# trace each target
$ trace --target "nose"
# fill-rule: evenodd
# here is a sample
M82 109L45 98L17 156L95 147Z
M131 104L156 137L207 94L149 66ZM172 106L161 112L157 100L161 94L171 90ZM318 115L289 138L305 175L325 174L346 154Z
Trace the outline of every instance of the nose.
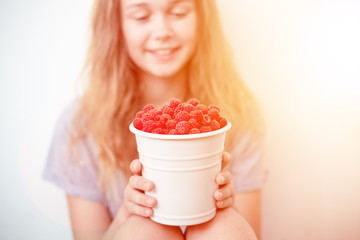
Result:
M170 21L164 16L162 15L158 15L155 20L154 25L153 35L156 40L158 40L162 41L167 40L172 37L174 36Z

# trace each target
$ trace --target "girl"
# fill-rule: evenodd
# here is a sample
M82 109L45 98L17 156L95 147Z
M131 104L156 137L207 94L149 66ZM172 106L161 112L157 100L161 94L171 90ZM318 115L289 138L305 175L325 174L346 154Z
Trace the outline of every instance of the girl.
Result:
M252 239L260 235L260 190L263 180L264 173L260 163L263 125L253 98L238 76L231 58L231 52L224 38L214 0L95 0L93 11L91 40L84 72L88 81L85 92L64 111L58 122L44 173L44 177L60 186L66 192L74 239ZM183 101L195 97L206 105L215 104L219 106L224 116L232 122L232 129L227 133L226 148L231 154L224 152L223 157L222 170L216 178L219 188L214 194L214 200L218 209L216 217L205 223L187 227L185 233L178 227L161 225L148 218L153 214L152 208L157 204L155 199L143 193L154 188L154 183L141 176L142 165L137 158L135 138L127 128L138 110L149 103L159 106L168 103L173 96Z

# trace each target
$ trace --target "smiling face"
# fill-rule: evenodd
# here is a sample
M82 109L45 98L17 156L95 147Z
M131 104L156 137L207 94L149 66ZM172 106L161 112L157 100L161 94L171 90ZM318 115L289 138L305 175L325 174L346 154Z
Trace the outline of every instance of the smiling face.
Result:
M144 72L156 77L171 77L177 74L183 70L185 65L193 55L196 43L196 34L197 18L195 8L194 0L122 0L122 24L124 38L129 56L138 68Z

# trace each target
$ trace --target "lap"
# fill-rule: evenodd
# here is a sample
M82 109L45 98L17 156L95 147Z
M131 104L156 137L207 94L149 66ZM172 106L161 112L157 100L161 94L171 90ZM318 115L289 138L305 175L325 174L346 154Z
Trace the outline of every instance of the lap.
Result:
M187 240L199 240L204 239L208 240L215 239L222 239L253 240L257 240L254 232L244 218L236 211L232 208L227 208L223 210L218 210L216 216L211 220L205 223L197 225L187 227L185 235Z
M155 222L148 218L133 215L125 222L121 225L114 239L125 240L129 239L134 240L141 240L143 239L150 240L154 239L159 240L164 239L183 240L184 238L182 233L179 227L175 226L169 226L160 224Z

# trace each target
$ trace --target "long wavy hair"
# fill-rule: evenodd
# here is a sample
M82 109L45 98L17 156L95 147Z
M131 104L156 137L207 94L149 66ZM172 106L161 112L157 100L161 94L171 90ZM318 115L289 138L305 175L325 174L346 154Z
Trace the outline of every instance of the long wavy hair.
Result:
M92 14L91 35L87 58L83 71L87 80L84 93L81 98L81 103L73 121L73 145L76 146L78 140L90 134L96 144L100 173L99 181L105 192L113 181L117 171L121 171L127 179L130 175L129 164L137 155L135 138L128 128L137 111L142 109L142 97L137 76L136 69L127 53L123 35L121 17L121 0L95 0ZM215 104L219 106L223 115L232 123L232 128L227 134L225 149L229 151L236 135L247 132L251 135L250 142L254 142L261 137L263 130L263 122L256 103L252 95L241 79L236 69L232 56L232 52L222 30L215 0L195 0L198 23L198 41L194 55L187 64L188 70L186 99L180 99L184 101L194 96L206 105Z

